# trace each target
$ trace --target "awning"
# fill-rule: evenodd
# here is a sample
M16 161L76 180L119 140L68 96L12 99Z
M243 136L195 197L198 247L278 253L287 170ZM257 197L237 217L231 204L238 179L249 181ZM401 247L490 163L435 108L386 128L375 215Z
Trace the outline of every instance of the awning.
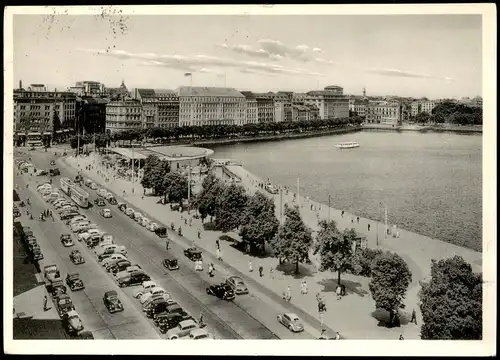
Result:
M26 135L30 136L39 136L42 134L39 132L31 132Z

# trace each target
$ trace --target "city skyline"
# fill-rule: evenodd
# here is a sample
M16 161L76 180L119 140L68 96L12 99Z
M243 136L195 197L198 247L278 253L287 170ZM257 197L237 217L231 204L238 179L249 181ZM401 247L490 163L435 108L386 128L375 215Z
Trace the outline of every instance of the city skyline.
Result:
M482 23L480 15L390 15L357 16L352 15L326 16L197 16L193 15L104 17L88 15L55 15L49 20L44 15L14 15L14 87L22 80L24 84L41 83L62 90L81 80L99 81L110 87L118 87L123 79L128 88L176 88L180 86L189 86L191 82L185 73L192 73L192 86L224 86L253 91L272 91L285 90L303 92L333 84L343 86L345 94L361 94L365 86L369 95L397 95L406 97L453 98L482 96Z

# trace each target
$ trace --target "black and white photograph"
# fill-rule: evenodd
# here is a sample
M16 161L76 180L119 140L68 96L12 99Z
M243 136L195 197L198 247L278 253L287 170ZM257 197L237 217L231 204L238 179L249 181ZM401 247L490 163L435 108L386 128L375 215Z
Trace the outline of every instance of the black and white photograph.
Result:
M496 355L496 8L494 4L442 5L355 5L53 6L7 7L4 16L4 352L11 354L105 354L370 355ZM170 340L216 340L195 345Z

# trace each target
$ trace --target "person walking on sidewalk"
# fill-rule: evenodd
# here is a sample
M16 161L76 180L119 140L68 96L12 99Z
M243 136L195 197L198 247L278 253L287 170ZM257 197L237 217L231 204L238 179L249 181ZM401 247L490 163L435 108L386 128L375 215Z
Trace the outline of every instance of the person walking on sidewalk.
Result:
M260 277L263 277L263 266L261 265L259 265L259 273Z
M169 241L167 238L165 242L166 249L168 252L169 248Z
M251 259L249 262L249 272L253 272L253 265Z
M357 223L359 223L359 215L357 218Z
M219 239L216 239L216 245L217 249L220 249L220 244Z
M51 309L51 306L48 306L48 300L46 295L44 295L43 302L43 308L44 312L45 312Z
M337 285L336 290L337 300L340 300L342 296L341 293L342 295L342 289L340 285Z
M271 266L269 271L270 273L270 278L273 279L274 279L274 276L273 269Z
M222 261L222 253L219 247L216 252L217 258L219 261Z
M342 210L341 215L342 219L344 215L344 211Z
M307 281L304 279L301 284L301 293L303 294L307 294L308 292L308 290Z
M414 322L416 326L417 324L416 310L413 308L411 315L411 319L410 322Z
M370 231L370 229L371 225L369 223L367 226L368 231Z

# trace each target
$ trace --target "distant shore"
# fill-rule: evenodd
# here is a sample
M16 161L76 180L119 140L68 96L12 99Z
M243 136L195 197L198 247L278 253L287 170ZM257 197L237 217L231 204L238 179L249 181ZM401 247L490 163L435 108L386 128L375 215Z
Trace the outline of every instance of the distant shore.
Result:
M388 125L370 124L366 124L361 127L362 130L371 131L390 131L397 132L406 131L429 132L447 132L469 134L482 134L483 130L483 127L479 125L474 125L464 126L448 124L438 125L425 126L417 125L405 125L397 127L393 127Z

